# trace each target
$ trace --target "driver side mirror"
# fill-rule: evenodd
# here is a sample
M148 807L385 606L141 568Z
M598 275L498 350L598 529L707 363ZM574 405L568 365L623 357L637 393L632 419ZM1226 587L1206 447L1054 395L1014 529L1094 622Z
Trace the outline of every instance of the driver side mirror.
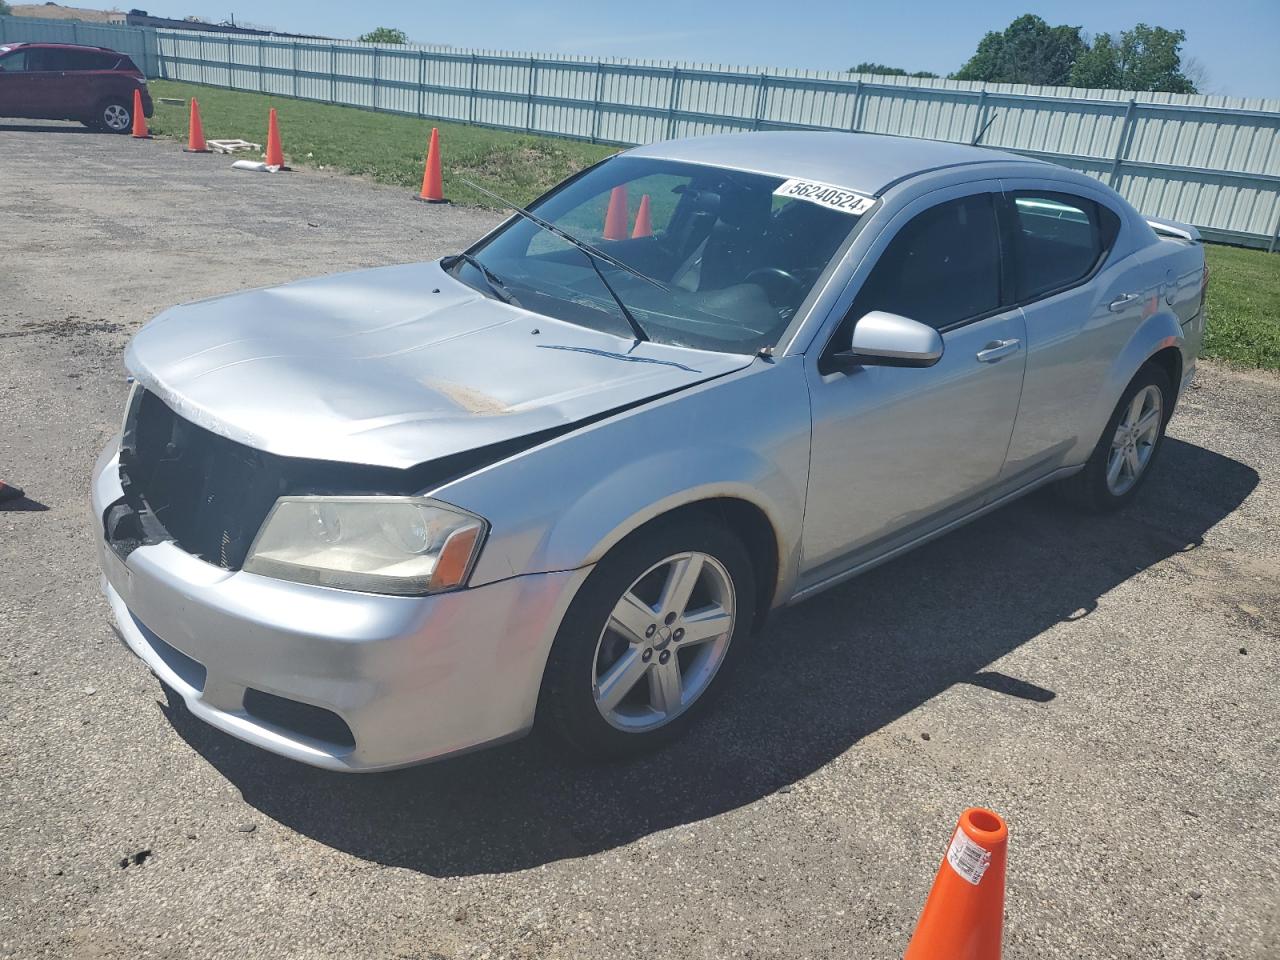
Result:
M935 328L902 316L882 311L872 311L862 316L854 325L849 349L835 354L832 358L846 365L912 367L931 367L940 360L944 351L944 343L940 334Z

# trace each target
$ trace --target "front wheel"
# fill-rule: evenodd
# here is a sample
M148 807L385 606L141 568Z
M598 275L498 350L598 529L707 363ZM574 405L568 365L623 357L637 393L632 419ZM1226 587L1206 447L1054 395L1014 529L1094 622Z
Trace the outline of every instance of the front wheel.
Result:
M1068 500L1086 509L1103 512L1119 508L1131 500L1148 477L1163 441L1173 399L1172 388L1166 375L1157 365L1149 364L1140 370L1123 394L1085 468L1059 485L1059 489Z
M633 754L664 744L679 735L707 705L727 665L751 633L755 604L755 576L748 552L733 534L710 520L698 519L677 524L665 523L643 530L622 542L596 567L571 605L553 645L544 677L539 707L558 735L579 753L597 759Z

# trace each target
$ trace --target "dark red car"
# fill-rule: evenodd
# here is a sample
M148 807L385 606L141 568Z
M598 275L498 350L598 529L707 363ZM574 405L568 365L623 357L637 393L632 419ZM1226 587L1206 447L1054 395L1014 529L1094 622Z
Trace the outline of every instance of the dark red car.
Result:
M144 76L130 57L107 48L64 44L36 43L0 44L0 117L78 120L91 128L126 134L132 128L134 91L140 89L144 116L151 117L153 107Z

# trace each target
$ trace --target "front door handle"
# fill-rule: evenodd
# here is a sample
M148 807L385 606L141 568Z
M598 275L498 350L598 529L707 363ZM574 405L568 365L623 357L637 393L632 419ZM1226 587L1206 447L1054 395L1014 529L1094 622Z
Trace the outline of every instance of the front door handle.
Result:
M998 340L988 343L985 348L976 354L976 358L979 362L988 363L997 361L1018 351L1020 347L1020 340L1016 339Z
M1131 303L1142 298L1139 294L1130 293L1128 294L1122 294L1109 303L1108 308L1111 312L1121 312Z

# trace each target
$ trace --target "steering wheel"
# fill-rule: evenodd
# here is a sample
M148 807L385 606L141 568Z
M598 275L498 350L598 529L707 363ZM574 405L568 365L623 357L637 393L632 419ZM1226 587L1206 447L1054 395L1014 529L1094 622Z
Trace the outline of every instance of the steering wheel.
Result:
M744 279L744 283L754 283L763 288L771 303L776 306L780 305L779 301L787 302L786 293L801 294L804 290L804 284L784 268L773 267L753 269Z

